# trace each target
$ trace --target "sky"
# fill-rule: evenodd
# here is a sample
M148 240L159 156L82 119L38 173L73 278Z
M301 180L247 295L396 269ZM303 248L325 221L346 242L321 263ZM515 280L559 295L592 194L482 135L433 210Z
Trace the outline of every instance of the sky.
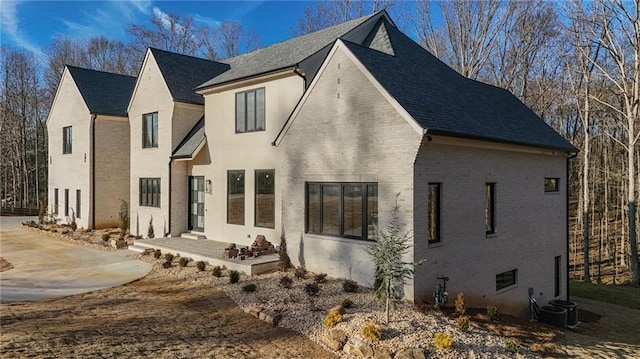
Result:
M291 38L291 29L295 28L306 7L313 3L308 1L219 1L207 0L193 1L137 0L80 1L0 0L0 44L31 51L38 57L44 58L46 49L53 37L63 35L75 39L81 39L101 35L111 39L118 39L126 43L131 39L125 30L132 23L148 25L154 13L161 15L171 13L192 17L198 26L207 25L214 28L226 20L239 21L245 29L255 29L264 46Z

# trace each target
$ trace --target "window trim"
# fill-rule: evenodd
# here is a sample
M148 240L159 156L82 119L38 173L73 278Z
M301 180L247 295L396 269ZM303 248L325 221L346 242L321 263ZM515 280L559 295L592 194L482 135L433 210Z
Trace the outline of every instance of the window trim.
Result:
M266 87L260 87L247 90L236 92L234 95L234 100L235 104L234 108L235 112L234 114L235 124L235 133L237 134L257 132L261 132L266 131ZM254 93L254 128L253 130L248 130L248 115L249 111L247 103L247 93ZM239 132L238 128L238 95L244 95L244 130ZM258 120L257 92L262 89L263 97L263 104L264 106L262 123L263 121L263 128L259 129L257 128Z
M377 192L378 182L305 182L305 195L304 200L305 206L304 211L305 233L324 236L351 239L363 241L372 241L376 238L369 238L368 228L369 218L368 208L369 196L369 186L376 186L376 194ZM362 196L361 212L362 220L362 236L344 235L344 189L345 185L360 185ZM337 234L325 232L323 226L323 199L324 195L323 188L326 185L339 185L339 206L338 211L340 216ZM318 195L317 222L318 232L309 231L309 185L318 185Z
M254 172L254 227L261 228L268 228L272 229L275 228L275 223L276 211L275 213L276 202L275 198L276 194L275 187L276 187L275 182L275 169L255 169ZM273 176L273 213L273 226L262 226L257 224L258 216L258 208L257 204L258 194L258 172L269 172L269 174Z
M72 126L66 126L64 127L63 128L63 139L62 144L63 150L63 154L72 154L73 144Z
M428 243L431 244L440 243L442 240L441 224L442 192L442 182L428 182L427 192L427 235ZM436 195L435 222L436 226L435 230L436 236L432 239L430 238L429 221L429 212L431 208L431 203L429 202L430 194L430 190L433 185L436 189Z
M151 148L158 148L158 143L159 141L158 134L159 136L158 113L157 111L155 112L147 113L142 115L142 149ZM147 133L147 119L150 115L152 122L152 134L151 144L147 145L146 141ZM154 129L155 129L155 136L153 134ZM153 125L155 122L155 128Z
M547 193L556 193L560 191L560 178L558 177L545 177L544 182L544 192ZM555 182L554 186L550 188L547 187L547 181L551 182Z
M485 185L485 232L488 236L492 235L496 233L496 182L487 182ZM489 191L488 196L490 198L487 198L487 191ZM488 209L490 213L486 213ZM490 223L486 222L490 221Z
M142 207L148 207L161 208L161 178L155 177L140 177L139 180L139 205ZM144 187L147 187L148 191L143 191L143 183L145 184ZM157 193L153 192L155 187L157 189ZM143 201L143 194L144 192L146 197ZM155 203L157 195L157 203Z
M496 292L498 292L502 291L506 289L515 287L518 283L518 269L516 268L504 272L498 273L497 273L495 277L496 287ZM498 278L501 276L506 276L511 274L512 272L512 278L514 279L507 284L500 287L499 286L499 282Z
M227 203L226 210L227 214L226 223L233 225L240 225L244 226L246 222L246 207L245 203L246 199L246 172L243 168L242 170L227 170L227 179L226 183L227 189L226 193ZM232 172L241 172L243 176L243 205L243 209L242 222L238 223L230 222L230 210L229 212L230 197L231 193L230 192L229 180Z

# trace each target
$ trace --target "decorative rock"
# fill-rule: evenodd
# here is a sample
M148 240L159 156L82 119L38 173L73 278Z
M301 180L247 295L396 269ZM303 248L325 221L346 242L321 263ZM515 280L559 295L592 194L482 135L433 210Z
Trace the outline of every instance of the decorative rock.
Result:
M346 312L344 307L340 305L338 306L332 307L329 311L329 313L336 312L340 314L340 315L344 315L345 313Z
M344 346L343 351L348 354L355 355L353 356L364 358L369 357L373 355L373 351L369 345L364 341L358 338L352 337L347 342Z
M329 331L324 334L321 340L325 344L331 349L337 351L342 350L348 338L344 331L335 329Z
M266 319L267 313L265 311L261 311L260 313L259 311L259 317L257 317L261 320L266 321Z
M426 359L426 357L423 350L419 348L411 348L413 349L408 349L398 352L395 357L397 359Z
M391 359L393 358L388 350L384 348L382 348L376 350L373 357L375 359Z
M262 312L263 308L259 306L255 306L255 307L250 308L249 313L255 317L258 318L260 317L260 313Z
M282 314L278 313L267 313L265 321L268 323L274 325L272 326L277 326L280 321L282 318Z

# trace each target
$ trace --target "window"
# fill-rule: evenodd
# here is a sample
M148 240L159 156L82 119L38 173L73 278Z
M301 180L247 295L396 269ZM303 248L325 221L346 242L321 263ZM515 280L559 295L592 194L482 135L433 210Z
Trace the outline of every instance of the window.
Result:
M160 188L161 181L160 178L140 178L140 196L139 200L140 206L160 207L161 186Z
M71 154L72 152L72 126L66 126L68 127L63 127L63 154Z
M76 212L75 216L78 218L80 218L81 214L81 190L76 190Z
M59 212L59 190L60 189L56 188L54 190L54 205L53 212L56 216Z
M441 216L440 212L441 200L441 183L429 183L428 188L428 214L427 218L428 232L428 239L429 243L437 243L441 241L440 234L440 220Z
M495 183L486 183L485 190L485 220L486 234L491 234L495 233Z
M559 178L545 178L544 183L544 191L547 192L558 192L559 190Z
M236 93L236 133L241 133L259 131L265 131L265 89L261 88L252 90Z
M158 112L143 115L142 136L143 148L151 148L158 147Z
M496 291L515 285L517 281L517 269L514 269L509 271L501 273L496 275Z
M65 201L65 216L69 216L69 189L65 189L65 195L64 193Z
M560 296L560 290L561 284L560 286L561 276L561 256L556 256L554 259L554 296L556 297Z
M275 228L275 170L255 170L255 226L258 227Z
M244 225L245 209L245 170L230 170L228 173L228 183L227 214L227 224L233 224Z
M373 183L306 183L306 232L313 233L359 239L374 239L378 216L377 207L377 184Z

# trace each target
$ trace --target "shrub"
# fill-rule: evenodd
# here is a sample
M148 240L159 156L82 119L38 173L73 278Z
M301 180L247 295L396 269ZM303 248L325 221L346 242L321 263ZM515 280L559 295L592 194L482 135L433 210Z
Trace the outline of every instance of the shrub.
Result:
M163 268L168 268L172 267L172 262L169 261L165 261L163 264Z
M486 309L488 318L491 321L497 320L499 316L498 309L496 306L488 305Z
M245 292L255 292L257 288L256 284L252 283L251 283L242 287L242 290Z
M458 313L462 317L465 313L466 309L464 296L463 292L459 292L457 295L455 302L456 313Z
M147 235L148 238L153 238L155 237L153 223L153 217L151 216L150 218Z
M75 232L77 228L76 217L75 218L75 213L72 208L72 212L69 226L71 229L71 230Z
M355 281L347 279L346 278L343 282L343 288L344 292L350 293L354 293L358 291L359 290L359 286L358 285Z
M353 302L350 298L344 298L341 303L341 306L346 309L350 308L352 307L354 303Z
M222 270L220 266L214 266L212 269L212 273L215 277L219 277L218 278L222 276Z
M179 265L182 267L186 267L190 261L189 258L185 257L180 257L179 260Z
M288 256L286 240L285 233L283 229L280 240L279 257L279 267L280 271L285 271L289 268L291 267L291 261L289 256Z
M320 290L320 288L318 284L314 282L315 283L309 283L305 285L304 289L306 293L310 296L313 296L317 294Z
M366 323L363 327L361 331L362 335L368 339L375 342L379 341L382 337L382 332L381 327L376 323L371 321Z
M511 340L506 340L504 345L505 351L507 351L509 353L516 354L520 352L520 349L517 343Z
M452 349L455 345L455 343L451 335L447 333L441 332L436 332L434 338L434 342L435 346L439 349L447 349L445 350Z
M104 242L109 241L110 237L110 234L108 233L103 233L101 237Z
M321 274L316 274L313 279L315 283L326 283L327 279L326 281L327 274L325 273L319 273Z
M281 286L288 289L292 288L293 282L293 281L289 276L285 276L281 278L279 282L280 286Z
M199 271L204 271L206 266L205 262L203 261L199 261L197 262L196 263L196 267L198 270Z
M159 249L157 249L155 250L153 255L155 259L159 259L161 256L161 250Z
M341 322L343 322L343 315L336 311L331 310L325 318L324 323L329 327L333 327L337 324Z
M457 328L462 332L467 332L470 326L470 317L466 315L462 315L456 319Z
M297 279L306 279L308 275L308 271L303 267L298 267L295 271L294 277Z
M234 284L239 282L240 278L240 274L238 271L234 270L230 270L229 273L229 283L230 283Z
M169 262L172 262L174 258L174 255L170 253L166 253L164 257L165 260Z
M119 217L119 222L120 236L122 239L125 235L129 226L128 206L127 202L121 199L120 207L118 215Z

